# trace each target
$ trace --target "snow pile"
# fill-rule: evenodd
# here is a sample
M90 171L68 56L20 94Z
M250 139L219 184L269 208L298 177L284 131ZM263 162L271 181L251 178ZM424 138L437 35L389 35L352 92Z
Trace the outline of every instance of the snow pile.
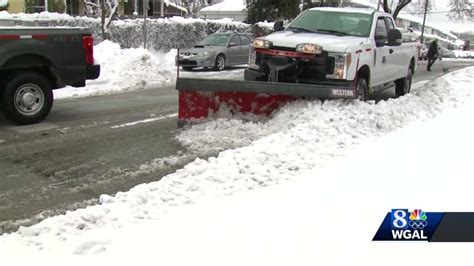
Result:
M274 26L274 22L269 22L265 20L264 22L257 22L256 24L258 27L270 30L273 30Z
M63 13L59 13L53 12L44 11L40 13L21 13L13 14L14 17L18 19L35 20L33 19L46 20L56 20L56 21L72 19L73 17L67 14ZM99 20L97 19L87 17L83 16L85 17L79 17L79 18L84 19L95 20Z
M97 80L87 81L87 86L83 88L77 88L69 87L54 91L55 98L61 98L76 97L105 94L122 91L141 89L171 84L175 78L175 65L174 60L176 51L172 51L168 53L156 52L153 53L147 50L141 48L121 49L118 44L108 41L104 41L94 47L94 56L96 60L101 66L101 75Z
M387 158L382 151L356 156L341 162L334 159L348 154L358 144L377 141L374 137L387 134L407 125L434 117L447 110L463 105L466 100L472 101L471 92L474 75L474 67L450 74L414 91L409 95L377 104L352 101L296 102L283 107L270 121L263 123L246 123L236 120L221 119L194 127L184 132L179 139L192 138L198 147L206 148L206 142L219 140L224 136L236 135L223 141L224 145L247 146L222 152L218 156L205 160L197 159L182 169L165 177L161 181L137 186L128 192L119 192L114 196L102 195L99 200L101 204L47 219L34 226L0 237L0 255L4 261L16 259L38 260L38 256L45 260L77 254L90 255L101 253L109 260L121 261L131 258L166 264L190 260L203 263L209 260L227 258L224 262L257 261L274 258L275 262L283 263L292 258L304 261L326 259L330 262L354 259L367 259L367 246L382 256L391 254L393 245L368 245L383 216L391 207L411 205L410 199L417 199L417 207L435 207L426 203L431 200L441 201L440 194L430 190L428 186L435 181L448 188L442 195L457 196L454 186L459 183L447 183L465 167L437 181L418 172L392 177L392 173L401 160L394 154L384 167L373 165L374 161L380 163ZM279 199L275 205L256 204L251 210L239 209L234 217L235 204L229 206L234 209L225 211L225 206L188 216L188 223L164 214L176 211L176 206L198 203L206 199L236 194L298 179L304 176L313 176L311 180L292 192L272 194ZM336 163L338 169L347 169L348 174L333 177L323 175L325 166ZM219 227L221 220L226 226L232 219L239 228L249 231L228 231L225 227ZM442 132L433 132L437 145L450 148L450 143L442 143ZM303 252L307 257L298 257L281 249L287 242L291 252ZM423 158L410 158L410 167L416 171L416 166ZM416 155L416 146L402 146L412 155ZM197 217L208 214L219 219L208 221ZM463 132L458 128L453 134L472 136L472 132ZM439 153L438 162L446 156L453 158L452 154ZM284 198L300 195L285 205ZM471 126L472 116L462 117ZM242 245L241 239L256 239ZM230 219L224 219L216 211L228 215ZM443 207L453 202L443 200ZM267 215L270 220L257 220ZM195 220L200 227L192 225ZM208 236L199 233L206 232Z
M196 205L177 208L159 221L147 221L124 229L121 236L113 240L102 256L92 257L96 259L120 258L127 260L130 254L146 263L173 265L207 264L212 265L328 265L399 265L399 261L393 258L395 254L401 254L414 265L426 263L433 265L464 265L473 260L472 245L447 243L393 243L371 242L373 236L380 225L385 214L395 207L422 208L426 211L474 211L473 203L471 168L474 156L474 107L472 103L466 106L446 112L435 119L422 123L417 123L378 139L370 138L344 158L322 169L310 170L292 183L240 194L217 201L206 201ZM125 241L141 245L122 245Z
M474 51L467 51L457 50L452 51L454 52L454 56L457 58L474 58Z
M6 11L0 11L0 19L12 19L13 17Z

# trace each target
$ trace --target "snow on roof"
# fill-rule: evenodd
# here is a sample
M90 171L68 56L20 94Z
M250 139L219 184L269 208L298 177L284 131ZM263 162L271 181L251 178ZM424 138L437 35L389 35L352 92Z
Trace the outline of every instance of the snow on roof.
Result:
M460 46L465 44L465 41L458 39L455 41L455 44Z
M452 41L448 39L440 37L440 36L434 34L424 33L424 37L428 38L437 39L443 42L452 44L453 45L463 45L464 43L464 41L457 39L456 41ZM416 35L421 36L421 32L419 31L413 31Z
M187 9L174 3L170 2L167 0L165 0L164 3L167 7L170 6L180 10L186 14L188 13Z
M414 22L421 24L423 23L423 18L405 13L404 12L400 12L397 18ZM425 26L432 28L438 29L438 26L431 22L427 21L425 22Z
M426 21L425 24L425 26L432 28L441 32L445 34L454 39L457 39L458 37L450 32L450 30L448 30L441 25L437 23L433 23L431 20L430 22ZM404 13L400 13L398 16L398 18L405 20L414 22L420 24L422 24L423 23L423 19L421 17L415 16L408 14Z
M201 9L201 12L240 12L246 9L246 5L245 0L224 0L223 2L210 6Z

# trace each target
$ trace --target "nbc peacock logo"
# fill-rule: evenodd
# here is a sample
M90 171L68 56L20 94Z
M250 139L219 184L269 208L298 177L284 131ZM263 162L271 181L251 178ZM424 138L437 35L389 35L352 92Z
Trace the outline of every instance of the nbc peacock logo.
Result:
M409 225L412 229L416 230L420 230L424 229L427 225L427 218L428 218L425 212L424 212L420 209L415 209L410 213L409 220Z

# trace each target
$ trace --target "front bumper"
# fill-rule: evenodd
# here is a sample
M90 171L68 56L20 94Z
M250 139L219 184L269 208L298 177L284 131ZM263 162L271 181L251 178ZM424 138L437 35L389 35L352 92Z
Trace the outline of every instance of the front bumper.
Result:
M178 61L178 66L189 67L214 67L215 63L215 59L212 55L208 57L194 57L184 58L180 57Z
M86 70L86 79L89 80L93 80L97 79L100 75L100 65L87 65Z

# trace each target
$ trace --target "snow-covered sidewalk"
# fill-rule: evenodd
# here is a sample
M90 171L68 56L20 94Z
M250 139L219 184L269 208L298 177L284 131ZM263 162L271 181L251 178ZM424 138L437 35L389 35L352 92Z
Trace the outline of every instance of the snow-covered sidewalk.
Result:
M353 101L295 102L283 108L269 121L262 123L246 123L239 120L220 119L193 127L179 135L180 141L195 148L206 148L210 142L222 147L236 147L207 160L199 159L158 182L140 185L126 192L100 197L101 204L47 219L37 225L0 237L0 256L2 263L33 261L41 265L73 259L90 260L88 264L127 262L172 265L241 265L245 264L328 265L397 265L402 261L417 263L471 265L474 260L471 244L375 243L371 240L386 213L392 208L420 208L430 211L474 211L470 165L474 159L473 100L471 93L474 77L473 67L450 74L415 89L412 94L377 104Z

